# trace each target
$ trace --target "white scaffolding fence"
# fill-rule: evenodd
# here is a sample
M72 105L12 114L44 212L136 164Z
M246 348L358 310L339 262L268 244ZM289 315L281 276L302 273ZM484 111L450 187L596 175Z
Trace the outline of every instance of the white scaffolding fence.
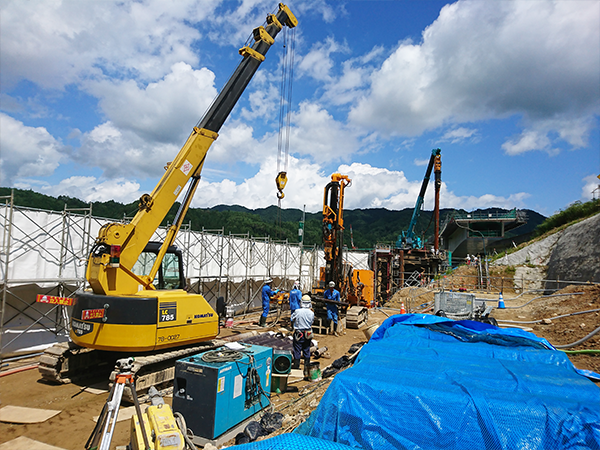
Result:
M69 297L86 286L85 272L88 255L100 228L113 220L94 217L91 209L64 209L61 213L14 206L12 197L2 197L0 207L1 236L0 261L0 281L2 285L0 319L0 358L13 354L40 350L52 343L68 339L68 322L70 307L35 302L37 294ZM232 306L240 313L260 306L261 289L266 278L273 278L275 287L289 290L295 280L301 280L303 291L308 291L319 275L319 268L325 264L323 252L315 247L302 249L298 244L274 240L269 237L253 237L248 234L237 235L227 234L220 230L191 231L191 224L186 224L179 233L175 243L183 252L183 257L190 291L202 294L214 308L218 297L224 297L226 305ZM369 269L369 254L365 252L346 252L345 257L356 269ZM152 239L160 242L166 234L166 228L159 228Z

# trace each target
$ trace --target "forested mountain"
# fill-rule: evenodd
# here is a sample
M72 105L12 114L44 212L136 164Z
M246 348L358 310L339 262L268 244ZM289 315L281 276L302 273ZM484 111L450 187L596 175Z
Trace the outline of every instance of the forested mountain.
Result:
M192 230L221 230L226 234L248 234L255 237L269 236L274 239L298 242L298 228L303 215L300 209L279 209L275 206L253 210L240 206L219 205L211 208L191 208L186 215L185 223L191 223ZM347 246L363 249L373 248L376 243L395 243L401 231L407 229L412 216L412 208L396 211L380 208L344 210L344 221L345 225L344 242ZM62 211L66 208L70 209L91 207L93 216L120 220L133 217L137 211L137 201L129 204L122 204L115 201L86 203L78 199L64 196L56 198L27 190L14 189L14 203L18 206L47 210ZM305 213L304 240L305 245L320 245L322 241L321 221L323 215L319 213ZM527 224L513 231L513 235L529 234L546 218L533 210L526 210L530 219ZM422 211L416 227L418 234L424 233L426 238L432 236L434 228L431 211ZM164 223L172 222L180 203L176 203L171 209ZM440 213L440 221L443 222L444 218L454 210L444 208ZM0 196L10 196L11 188L0 188ZM484 211L502 211L496 207Z

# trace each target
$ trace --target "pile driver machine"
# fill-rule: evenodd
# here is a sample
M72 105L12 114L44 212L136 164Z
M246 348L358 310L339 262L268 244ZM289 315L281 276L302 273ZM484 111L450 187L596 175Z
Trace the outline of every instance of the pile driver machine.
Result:
M437 274L444 260L444 255L440 252L439 231L439 216L441 181L441 150L437 148L432 150L428 164L415 205L408 228L400 233L395 246L381 245L375 248L373 266L376 270L377 286L377 297L379 301L384 302L390 299L396 291L407 285L416 285L425 284L427 277ZM432 220L434 223L433 242L429 249L425 244L424 236L420 236L416 231L416 226L421 213L427 188L429 184L432 172L434 173L435 202Z
M350 328L359 328L367 322L368 316L368 307L373 306L374 294L374 274L372 270L356 269L344 259L344 244L343 240L344 222L343 218L345 189L351 185L351 179L346 175L334 173L324 190L322 229L325 266L320 268L320 276L318 282L311 288L317 303L315 310L317 318L326 316L324 304L329 301L324 298L323 294L330 282L334 282L336 287L340 291L341 306L346 315L346 326Z

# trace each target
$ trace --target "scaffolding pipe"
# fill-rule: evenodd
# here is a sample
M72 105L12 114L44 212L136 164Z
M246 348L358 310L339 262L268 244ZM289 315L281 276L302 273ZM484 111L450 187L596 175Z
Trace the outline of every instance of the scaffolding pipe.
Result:
M2 302L0 314L0 361L1 359L3 344L4 324L8 286L8 276L10 252L10 244L12 229L14 197L14 190L11 190L11 194L10 197L3 197L6 199L10 198L9 202L10 206L8 210L8 214L5 218L5 223L2 246L2 251L4 252L5 258L2 297Z

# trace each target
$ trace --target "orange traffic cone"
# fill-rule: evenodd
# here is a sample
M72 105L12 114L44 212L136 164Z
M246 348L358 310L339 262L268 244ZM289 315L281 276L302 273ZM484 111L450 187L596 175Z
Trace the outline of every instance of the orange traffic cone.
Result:
M405 314L406 312L405 307L403 302L401 302L401 305L400 314Z

